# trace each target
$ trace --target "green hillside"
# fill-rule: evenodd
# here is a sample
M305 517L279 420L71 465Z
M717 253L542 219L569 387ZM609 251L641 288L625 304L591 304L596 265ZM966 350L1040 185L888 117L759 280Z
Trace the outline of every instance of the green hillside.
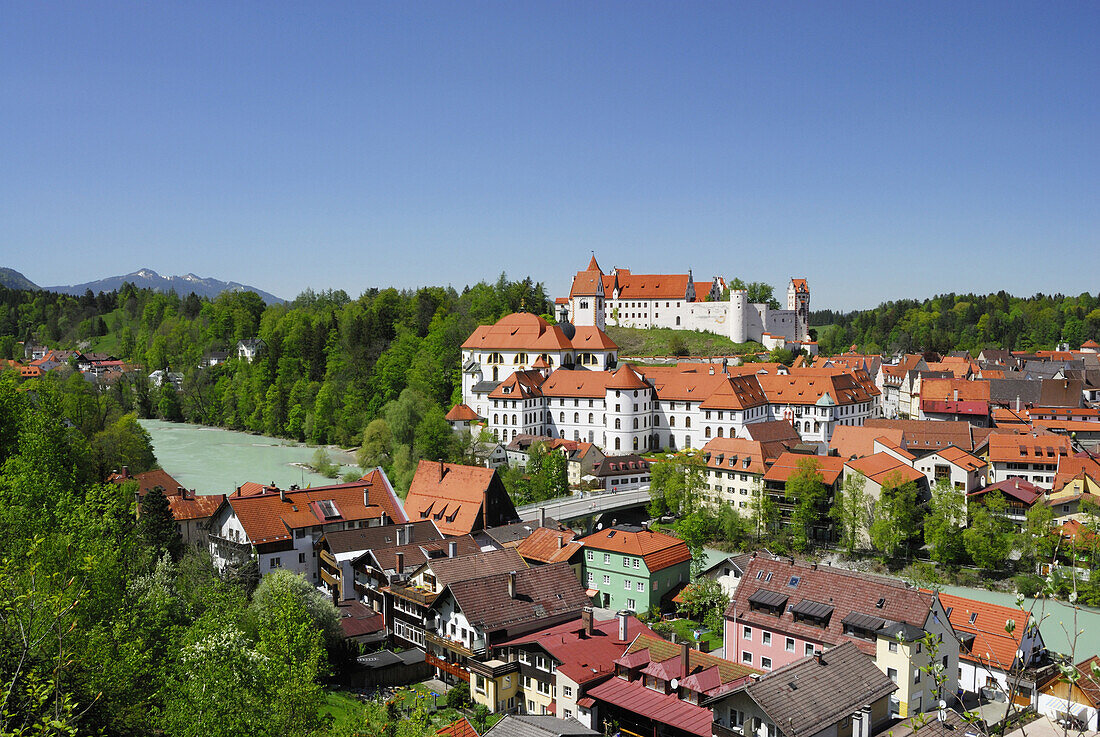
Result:
M691 356L734 355L764 351L763 345L755 342L737 343L725 337L708 332L679 330L664 328L638 329L608 326L606 331L619 347L619 354L627 356L653 356L686 355Z

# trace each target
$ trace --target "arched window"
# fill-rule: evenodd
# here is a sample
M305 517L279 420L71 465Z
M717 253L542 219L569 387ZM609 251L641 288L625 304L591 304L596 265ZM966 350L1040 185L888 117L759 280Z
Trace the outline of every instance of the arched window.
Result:
M507 416L506 414L502 416L502 424L508 425L508 414Z
M676 423L675 422L675 418L674 416L670 416L669 421L669 426L671 427L675 427Z
M634 417L633 422L633 429L637 430L639 428L638 419Z
M565 421L565 417L564 412L560 412L559 417L559 421L562 423L566 422Z
M814 431L815 433L820 431L820 422L816 421L814 423Z
M711 436L711 430L710 426L706 426L704 432L704 437L706 438L710 438Z
M639 448L639 441L637 437L633 437L633 450L638 450Z
M579 424L580 420L579 419L580 415L576 411L574 414L574 424Z
M494 414L493 420L494 424L500 424L499 421L499 416L498 414Z
M588 418L588 424L594 424L594 415L593 413L589 413Z
M724 430L722 427L718 427L717 432L717 437L720 438L724 437Z
M619 437L616 437L614 446L616 450L620 450L621 448L621 441Z
M518 424L517 421L517 415L513 415L512 418L512 423L513 425Z
M690 416L685 418L685 422L684 424L685 428L690 428L691 426L691 421Z
M621 419L619 418L615 418L615 429L621 429Z

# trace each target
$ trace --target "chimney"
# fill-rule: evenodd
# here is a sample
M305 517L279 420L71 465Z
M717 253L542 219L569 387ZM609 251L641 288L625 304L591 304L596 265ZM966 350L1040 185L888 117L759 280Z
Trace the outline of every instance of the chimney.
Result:
M128 465L122 465L122 476L125 480L131 478L129 467Z
M689 663L690 646L687 641L681 643L680 652L680 672L679 676L681 684L690 672Z
M369 493L369 489L364 487L363 496L363 503L365 507L370 507ZM384 512L383 515L384 518Z
M586 606L582 611L582 618L583 634L590 637L593 633L593 612L592 607Z
M414 527L411 523L405 524L405 544L409 544L413 542L414 535L413 531Z
M439 479L441 482L445 475L446 471L444 461L440 458L439 465Z
M619 611L616 615L618 619L619 641L624 643L627 639L627 631L628 613L625 611Z
M556 536L557 542L557 547L559 550L563 548L564 544L564 537L561 533Z
M539 515L538 517L539 521L539 527L545 527L546 513L545 507L539 507Z
M511 571L508 575L508 595L510 599L516 599L516 571Z
M404 575L404 556L403 552L395 552L395 570L398 575Z
M813 570L817 570L817 563L815 562L814 561L811 565L811 569Z
M181 486L177 486L176 492L178 496L182 499L186 499L186 489Z
M453 558L457 557L457 541L449 541L447 546L448 554L448 558Z
M814 658L818 665L824 664L823 657L823 651L815 649Z
M285 502L287 499L285 490L279 489L279 493L281 501Z
M388 518L384 510L380 515L379 520L381 526L385 526L388 522Z

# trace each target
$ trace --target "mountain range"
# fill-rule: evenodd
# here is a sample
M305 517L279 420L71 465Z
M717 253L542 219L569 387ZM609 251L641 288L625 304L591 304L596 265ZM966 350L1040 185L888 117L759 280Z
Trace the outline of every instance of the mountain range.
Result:
M251 291L256 293L267 303L283 303L283 299L255 287L233 281L227 282L209 277L200 277L192 273L181 276L163 276L150 269L144 268L126 275L114 276L79 284L39 287L19 272L9 268L0 268L0 285L16 289L37 289L79 296L90 290L94 293L119 290L124 282L132 282L136 287L162 292L167 292L174 289L181 297L193 292L200 297L215 298L224 291L236 292Z

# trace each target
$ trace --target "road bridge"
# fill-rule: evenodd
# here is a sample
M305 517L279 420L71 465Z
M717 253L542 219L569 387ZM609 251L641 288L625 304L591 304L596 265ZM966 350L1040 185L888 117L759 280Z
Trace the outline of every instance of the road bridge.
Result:
M560 498L523 506L516 510L522 519L537 518L540 509L544 509L547 516L562 522L568 522L590 517L595 517L610 512L647 506L650 500L649 487L636 490L600 493L590 493L584 496L573 496Z

